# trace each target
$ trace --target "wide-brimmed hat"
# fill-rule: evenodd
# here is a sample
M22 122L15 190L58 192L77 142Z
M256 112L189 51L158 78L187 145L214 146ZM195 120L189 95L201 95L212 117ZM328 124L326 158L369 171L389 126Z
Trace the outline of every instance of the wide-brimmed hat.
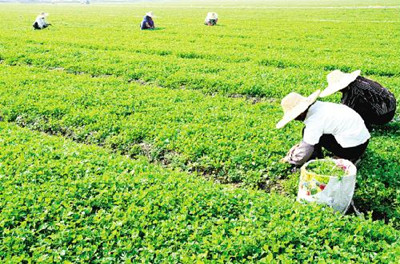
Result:
M155 17L152 11L148 12L147 11L146 16L152 17L150 18L154 18Z
M213 12L209 12L207 15L207 18L210 19L217 19L218 17L217 13Z
M44 16L46 17L50 14L44 12L42 12L38 15L40 16Z
M356 78L360 75L361 71L357 70L351 73L345 73L339 70L334 70L327 75L328 87L324 89L325 90L321 92L320 97L325 97L330 95L345 88L351 83L356 80Z
M281 103L282 109L283 107L284 114L283 118L277 123L276 128L281 128L304 112L307 108L315 102L319 95L321 91L317 90L317 91L307 97L304 97L299 94L295 92L292 92L287 95L282 99Z

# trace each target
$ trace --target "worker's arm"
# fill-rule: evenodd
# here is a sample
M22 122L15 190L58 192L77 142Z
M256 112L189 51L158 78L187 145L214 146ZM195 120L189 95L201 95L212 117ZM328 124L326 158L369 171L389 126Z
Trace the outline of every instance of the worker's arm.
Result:
M300 142L300 143L292 147L289 151L285 158L282 159L282 162L287 162L290 164L297 166L301 166L310 159L314 151L314 145L311 145L303 141Z

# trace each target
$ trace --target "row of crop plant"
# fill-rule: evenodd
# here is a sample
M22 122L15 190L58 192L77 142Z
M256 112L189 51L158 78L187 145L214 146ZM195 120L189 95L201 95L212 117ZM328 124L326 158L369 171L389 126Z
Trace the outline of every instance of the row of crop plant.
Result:
M188 90L173 90L125 82L121 79L112 76L94 77L84 74L76 75L57 70L50 71L40 68L20 66L2 66L3 82L0 92L0 114L3 119L32 129L69 137L79 142L98 145L132 157L143 155L174 168L179 168L185 171L196 172L221 182L230 183L240 183L247 186L256 186L267 189L284 187L286 192L295 192L297 175L290 172L287 166L279 162L289 147L301 138L301 128L299 124L291 124L283 133L275 129L275 124L282 114L278 101L262 101L255 104L243 98L229 98L217 95L207 96L200 92ZM362 212L373 211L375 218L395 221L395 225L399 225L400 213L398 190L398 170L399 162L397 154L400 150L397 141L399 137L398 120L389 125L373 131L373 138L360 168L355 199Z
M98 147L75 143L67 139L46 135L0 122L0 260L7 263L26 262L57 262L69 263L88 262L178 262L182 263L205 262L257 262L261 261L304 262L332 261L347 262L395 262L399 260L399 232L381 222L376 222L357 217L341 217L327 208L294 204L291 200L262 192L236 188L217 184L193 176L164 169L150 163L143 157L133 160Z

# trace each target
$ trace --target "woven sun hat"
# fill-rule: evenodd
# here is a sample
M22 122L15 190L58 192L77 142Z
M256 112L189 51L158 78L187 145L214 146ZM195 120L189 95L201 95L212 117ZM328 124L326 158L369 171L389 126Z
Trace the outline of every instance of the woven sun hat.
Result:
M210 19L217 19L218 17L217 13L213 12L209 12L207 15L207 18Z
M152 11L148 12L147 11L146 16L152 17L150 18L154 18L155 17Z
M43 16L46 17L50 14L43 12L42 11L39 15L39 16Z
M317 91L313 93L309 96L308 97L304 97L297 93L293 92L292 92L287 95L282 99L281 103L282 109L283 107L284 114L283 118L277 123L276 128L281 128L304 112L307 108L315 102L319 95L321 91L317 89Z
M357 70L351 73L345 73L339 70L334 70L327 75L328 87L324 89L325 90L321 92L320 97L325 97L330 95L345 88L351 83L356 80L356 78L360 75L361 71Z

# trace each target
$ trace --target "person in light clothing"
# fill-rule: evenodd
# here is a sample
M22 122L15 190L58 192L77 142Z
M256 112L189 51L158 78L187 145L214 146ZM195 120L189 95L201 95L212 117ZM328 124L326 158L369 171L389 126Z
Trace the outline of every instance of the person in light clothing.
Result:
M370 135L361 116L352 109L345 105L326 102L316 101L320 93L320 89L308 97L304 97L297 93L293 92L289 94L282 99L281 105L284 111L284 116L276 125L277 128L282 128L288 123L293 120L303 121L305 125L303 132L303 138L301 142L293 147L282 161L299 167L312 158L322 158L322 148L324 148L337 157L347 159L356 164L365 151L369 142Z
M382 125L391 121L395 115L396 105L396 99L392 93L378 83L369 79L360 76L360 69L351 73L344 73L339 70L335 70L327 75L328 86L320 95L320 97L325 97L330 95L339 91L342 93L341 103L355 110L364 120L367 126L376 125Z
M142 21L140 26L141 28L141 30L150 29L155 29L155 25L153 19L155 17L153 13L154 12L149 12L143 17L143 21Z
M213 26L217 24L218 20L218 14L214 12L209 12L206 17L205 20L204 24L209 26Z
M41 12L37 17L35 21L32 26L35 30L39 30L43 29L47 27L52 24L47 23L46 18L48 15L48 13Z

